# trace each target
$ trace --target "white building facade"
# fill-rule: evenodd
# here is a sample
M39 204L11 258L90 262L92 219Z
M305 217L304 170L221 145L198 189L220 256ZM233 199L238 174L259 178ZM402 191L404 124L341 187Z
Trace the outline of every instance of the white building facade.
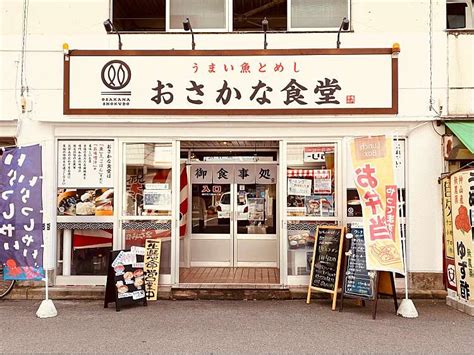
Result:
M456 93L448 90L448 40L445 1L378 1L358 0L309 2L299 1L257 1L246 7L238 1L157 1L145 8L158 14L151 20L136 11L141 1L123 1L128 5L120 7L117 0L59 1L30 1L26 12L23 1L7 0L0 5L2 20L0 51L2 78L0 132L3 145L16 140L18 145L40 143L43 148L45 225L45 258L55 284L105 284L107 251L142 244L145 238L163 238L160 284L177 286L188 281L193 268L264 268L267 273L262 282L287 286L308 284L308 263L315 227L320 224L345 225L361 221L360 208L351 169L349 142L355 137L385 135L393 138L397 163L397 181L403 193L407 242L408 269L413 288L443 288L443 231L440 187L437 178L445 171L441 136L445 128L436 124L447 112ZM105 33L103 22L109 17L121 33L122 51L117 50L118 36ZM182 21L188 16L193 27L196 50L191 51L191 34L182 30ZM336 48L337 33L343 17L349 18L350 28L340 34L341 48ZM268 17L267 47L264 51L264 35L256 18ZM232 180L220 182L220 169L227 171ZM248 169L249 176L239 176L239 169ZM261 181L263 170L271 180ZM315 174L322 173L317 184Z

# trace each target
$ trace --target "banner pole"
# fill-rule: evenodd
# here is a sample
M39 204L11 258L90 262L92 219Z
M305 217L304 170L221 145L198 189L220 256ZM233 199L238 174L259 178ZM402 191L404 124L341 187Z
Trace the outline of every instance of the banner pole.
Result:
M48 270L45 270L45 300L48 301L49 299L49 283Z
M404 208L408 207L404 204L403 192L400 188L400 197L398 193L399 188L398 181L398 175L396 169L396 159L393 159L394 165L394 173L395 183L397 187L397 199L398 203L397 210L397 215L399 219L398 226L400 230L400 236L402 244L403 255L404 271L405 298L402 300L396 314L406 318L418 318L418 313L412 300L408 299L408 282L407 259L406 234L402 219L405 217ZM398 134L396 133L392 139L392 144L395 142L396 145L398 141ZM391 149L394 151L394 148Z
M50 261L49 251L52 231L49 223L45 224L44 221L44 211L41 211L42 217L43 231L42 235L44 248L43 249L43 268L45 275L44 279L45 283L45 300L42 301L35 315L39 318L49 318L57 316L57 311L53 302L49 298L49 277L48 273ZM43 174L44 170L42 165L44 160L42 159L44 151L43 146L40 146L40 152L42 172L40 178L42 185L44 176ZM46 146L46 151L49 152L48 146ZM44 207L44 203L42 203L43 209ZM44 198L43 193L41 198Z

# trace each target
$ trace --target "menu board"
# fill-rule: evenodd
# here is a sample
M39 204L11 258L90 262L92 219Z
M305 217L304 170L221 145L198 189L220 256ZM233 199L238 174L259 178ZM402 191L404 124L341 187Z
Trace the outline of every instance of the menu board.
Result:
M144 248L140 247L133 247L129 250L110 251L109 266L104 304L104 307L107 308L109 302L115 302L117 312L122 306L131 305L138 303L142 304L146 307L146 302L144 280Z
M345 295L358 297L360 298L373 299L375 294L374 289L375 282L374 281L374 275L371 276L371 272L366 269L366 255L364 237L364 232L363 228L351 228L351 232L353 236L350 241L350 247L348 253L344 276L344 287L343 291Z
M333 292L337 291L338 274L340 263L343 238L343 232L344 228L340 227L326 226L318 226L314 249L311 279L311 287L328 291Z

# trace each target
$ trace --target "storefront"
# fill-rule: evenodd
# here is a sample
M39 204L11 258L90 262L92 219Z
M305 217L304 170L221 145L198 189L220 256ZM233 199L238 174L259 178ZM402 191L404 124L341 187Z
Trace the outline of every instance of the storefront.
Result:
M406 135L411 125L393 120L398 111L398 47L386 49L229 51L66 51L64 58L64 114L75 123L54 123L56 167L56 284L104 284L109 250L144 245L145 239L158 238L162 240L160 283L170 285L195 284L250 284L307 285L311 256L316 226L324 224L344 226L361 219L361 206L352 178L349 145L351 138L368 135L393 136L398 183L403 193L406 179ZM372 63L371 72L366 71L368 61ZM368 130L367 119L374 121ZM319 122L317 117L331 117Z
M445 166L445 172L439 179L442 191L443 220L444 224L443 232L444 254L443 262L444 268L444 282L448 293L447 304L473 316L472 295L471 287L474 282L472 264L472 255L473 249L472 236L474 225L474 194L474 121L444 121L447 128L443 139Z

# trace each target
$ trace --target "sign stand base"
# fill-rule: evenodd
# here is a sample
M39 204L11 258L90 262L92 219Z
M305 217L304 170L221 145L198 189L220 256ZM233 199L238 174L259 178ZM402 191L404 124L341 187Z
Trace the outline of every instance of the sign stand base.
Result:
M375 279L375 285L376 285L373 299L361 298L353 296L345 296L343 291L341 293L340 300L340 304L339 311L343 311L343 307L344 297L353 298L363 302L361 302L364 307L367 300L372 300L372 319L375 320L376 319L377 307L378 303L379 295L383 295L390 296L393 298L395 309L395 313L397 313L398 307L398 303L395 286L394 275L392 272L378 271L380 272L376 272Z

